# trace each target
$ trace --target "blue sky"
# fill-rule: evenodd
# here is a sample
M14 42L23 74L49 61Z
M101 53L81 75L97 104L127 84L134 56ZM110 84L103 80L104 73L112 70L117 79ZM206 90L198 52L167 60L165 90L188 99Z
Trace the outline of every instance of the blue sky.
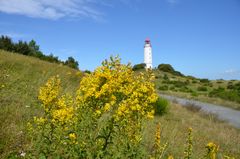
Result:
M101 64L102 61L110 56L119 54L124 63L130 62L134 64L143 62L143 47L145 38L150 37L153 49L153 64L156 68L159 63L169 63L177 70L187 75L191 75L202 78L219 79L219 78L230 79L240 79L240 0L0 0L0 34L8 35L16 41L21 39L28 41L32 39L36 40L44 53L52 53L64 61L68 56L72 56L79 61L79 66L81 70L92 70Z

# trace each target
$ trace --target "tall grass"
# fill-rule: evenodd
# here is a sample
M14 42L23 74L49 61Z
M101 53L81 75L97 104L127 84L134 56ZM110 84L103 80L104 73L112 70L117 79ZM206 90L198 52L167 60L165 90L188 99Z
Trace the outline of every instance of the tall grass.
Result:
M39 110L37 96L39 87L45 83L49 77L53 76L58 74L65 82L63 84L64 91L70 92L76 90L79 84L82 74L78 71L65 66L60 65L39 60L35 58L22 55L15 54L0 50L0 158L2 158L11 152L20 151L26 142L25 137L25 129L26 121L31 118L35 115L41 113Z
M220 154L223 154L236 157L236 159L240 156L240 130L234 128L223 122L216 120L210 113L209 115L191 111L177 104L172 103L170 107L169 113L163 116L156 116L153 121L149 121L145 130L145 134L144 139L149 151L151 151L154 145L154 141L152 139L155 135L155 129L159 122L161 123L161 130L162 142L164 143L168 142L168 146L166 150L166 155L171 155L176 156L179 158L184 158L183 153L185 149L186 138L188 137L188 128L190 127L192 128L193 144L193 151L192 158L196 159L201 158L207 153L205 147L208 142L214 142L221 147L219 149Z

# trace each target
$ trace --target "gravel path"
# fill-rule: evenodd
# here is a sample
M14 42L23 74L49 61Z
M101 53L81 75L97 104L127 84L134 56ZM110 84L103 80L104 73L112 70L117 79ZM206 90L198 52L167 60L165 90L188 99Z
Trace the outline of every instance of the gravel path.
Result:
M209 113L216 114L219 119L227 122L231 125L236 126L234 127L240 128L240 111L225 107L218 105L211 104L197 101L182 98L166 95L161 94L160 96L167 99L171 101L176 101L180 104L184 106L184 105L188 105L189 103L202 108L200 109L202 110Z

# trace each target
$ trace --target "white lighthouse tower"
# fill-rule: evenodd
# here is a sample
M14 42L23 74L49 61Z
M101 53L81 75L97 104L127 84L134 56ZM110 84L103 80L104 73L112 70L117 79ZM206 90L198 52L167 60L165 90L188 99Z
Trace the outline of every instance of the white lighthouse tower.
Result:
M146 65L146 69L152 69L152 49L151 45L150 40L148 37L145 41L144 50L144 62Z

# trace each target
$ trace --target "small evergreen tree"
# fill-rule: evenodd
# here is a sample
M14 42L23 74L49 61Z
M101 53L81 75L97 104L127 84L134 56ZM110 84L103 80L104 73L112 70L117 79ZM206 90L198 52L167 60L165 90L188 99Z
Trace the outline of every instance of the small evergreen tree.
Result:
M72 68L77 69L78 69L78 65L79 65L77 61L72 57L68 57L68 58L65 62L64 64Z
M9 36L4 36L2 35L0 39L0 49L2 49L8 51L13 51L14 47L14 43L12 42L11 38L7 37Z

